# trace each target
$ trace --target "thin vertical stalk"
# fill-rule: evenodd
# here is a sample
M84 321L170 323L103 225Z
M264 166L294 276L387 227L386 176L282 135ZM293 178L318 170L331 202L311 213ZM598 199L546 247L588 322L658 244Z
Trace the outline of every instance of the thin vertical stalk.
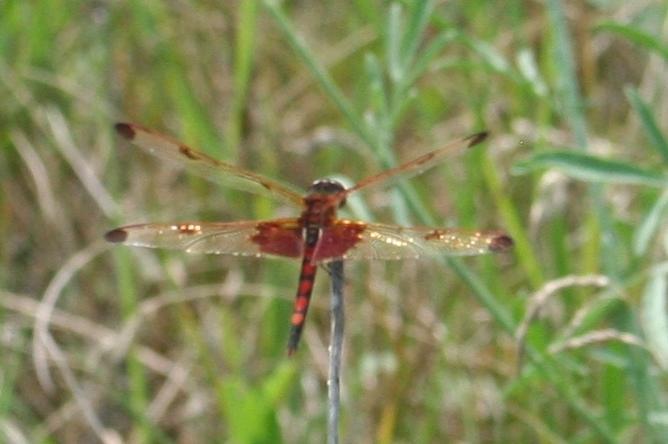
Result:
M340 374L344 329L343 268L343 261L335 261L329 264L329 271L331 278L331 300L330 304L331 312L331 342L329 350L328 398L328 444L339 444L338 432L340 405Z

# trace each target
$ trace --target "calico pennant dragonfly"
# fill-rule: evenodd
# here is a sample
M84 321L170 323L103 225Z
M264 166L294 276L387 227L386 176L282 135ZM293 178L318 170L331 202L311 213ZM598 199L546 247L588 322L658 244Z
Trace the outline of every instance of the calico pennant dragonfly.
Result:
M305 195L280 183L216 159L168 137L136 124L119 123L114 126L118 134L144 150L159 157L182 164L204 177L242 190L271 195L302 210L300 216L262 221L152 223L125 226L106 232L106 241L135 246L178 249L193 253L225 254L261 257L267 255L301 258L302 263L292 317L287 354L293 354L297 349L309 305L318 264L336 260L417 258L428 254L469 255L506 251L514 245L511 237L500 231L480 231L445 228L416 228L336 218L336 213L351 193L383 183L396 177L419 173L435 165L447 156L482 142L488 134L483 132L462 138L399 166L366 178L348 189L334 180L327 179L314 181Z

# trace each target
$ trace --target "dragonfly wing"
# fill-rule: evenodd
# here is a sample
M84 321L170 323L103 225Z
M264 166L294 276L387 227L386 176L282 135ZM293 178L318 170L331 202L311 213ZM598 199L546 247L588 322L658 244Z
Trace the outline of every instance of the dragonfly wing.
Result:
M423 172L441 162L447 157L479 144L487 138L488 132L481 132L469 136L452 141L438 149L424 154L417 158L395 167L381 172L375 175L367 177L345 191L346 195L351 193L360 189L382 184L388 185L399 179L405 179Z
M178 164L184 165L197 174L212 181L237 189L254 193L272 196L297 206L301 206L303 201L301 193L283 184L230 164L223 162L171 138L139 125L131 123L117 123L115 127L116 131L135 145L156 156Z
M296 218L265 221L248 221L224 223L190 222L168 224L154 223L131 225L109 231L104 237L110 242L143 247L179 249L191 253L220 254L261 257L267 255L274 255L288 257L300 257L303 249L302 231Z
M320 261L329 261L337 259L383 259L387 260L413 258L442 254L453 256L464 256L506 251L512 247L513 243L512 239L501 231L480 231L460 229L444 229L405 227L394 225L367 223L358 221L338 220L331 227L324 228L316 258Z

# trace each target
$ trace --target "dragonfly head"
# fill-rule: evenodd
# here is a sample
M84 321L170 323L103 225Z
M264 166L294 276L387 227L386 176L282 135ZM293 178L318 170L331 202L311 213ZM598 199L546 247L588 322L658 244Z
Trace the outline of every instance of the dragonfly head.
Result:
M318 195L335 195L344 191L345 191L345 187L339 182L335 180L331 179L321 179L313 182L309 188L307 192L311 195L317 194ZM339 207L343 206L345 203L345 197L340 200Z

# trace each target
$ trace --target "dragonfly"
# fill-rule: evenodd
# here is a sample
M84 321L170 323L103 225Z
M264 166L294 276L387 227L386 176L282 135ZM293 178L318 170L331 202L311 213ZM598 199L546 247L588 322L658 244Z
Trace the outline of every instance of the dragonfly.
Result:
M422 172L436 165L447 157L479 144L487 138L488 132L481 132L455 140L439 148L400 165L370 176L347 188L337 181L330 179L314 180L305 194L292 187L212 157L174 139L134 123L117 123L114 128L119 135L141 149L163 159L183 165L203 177L237 189L274 197L301 210L300 216L260 221L148 223L123 226L107 232L104 238L112 243L143 247L177 249L192 253L199 253L262 257L273 256L301 259L301 267L293 310L287 350L289 356L297 350L309 307L318 265L338 260L419 258L429 255L467 256L508 251L513 245L513 239L501 230L483 231L453 228L408 227L338 218L337 213L352 193Z

